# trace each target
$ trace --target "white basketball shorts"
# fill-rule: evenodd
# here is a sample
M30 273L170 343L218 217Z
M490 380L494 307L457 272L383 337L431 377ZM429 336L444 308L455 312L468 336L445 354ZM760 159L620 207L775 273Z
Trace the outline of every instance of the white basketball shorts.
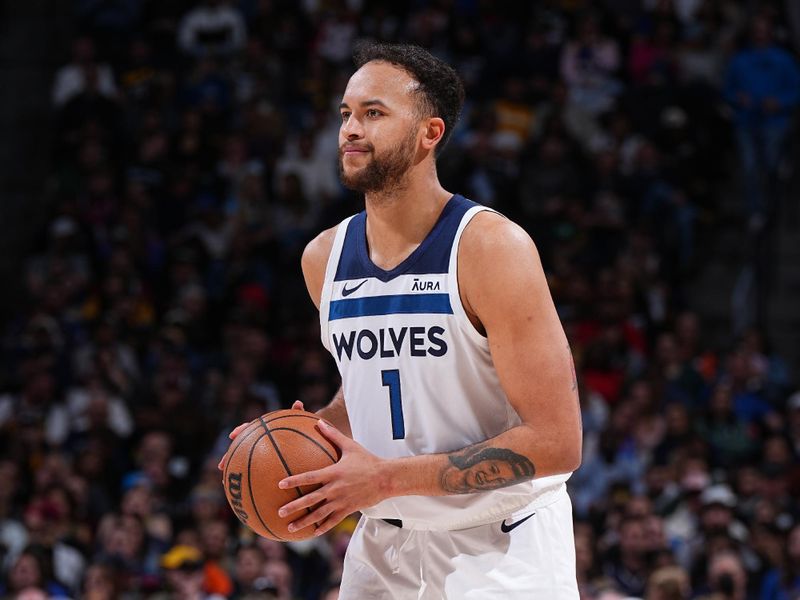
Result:
M411 530L377 519L362 517L354 533L346 554L339 600L578 600L571 502L565 491L553 503L531 510L521 511L502 521L454 531Z

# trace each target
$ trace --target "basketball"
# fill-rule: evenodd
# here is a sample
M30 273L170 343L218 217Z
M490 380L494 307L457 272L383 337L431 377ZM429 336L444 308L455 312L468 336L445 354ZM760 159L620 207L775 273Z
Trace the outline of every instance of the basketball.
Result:
M288 524L301 517L305 511L299 511L282 518L278 516L278 509L293 500L314 490L320 486L280 489L277 484L286 477L332 465L340 458L339 450L322 435L316 427L319 417L315 414L300 410L279 410L264 415L252 421L232 442L224 458L223 483L229 504L241 522L261 536L278 541L299 541L313 536L315 528L310 526L295 532L288 532Z

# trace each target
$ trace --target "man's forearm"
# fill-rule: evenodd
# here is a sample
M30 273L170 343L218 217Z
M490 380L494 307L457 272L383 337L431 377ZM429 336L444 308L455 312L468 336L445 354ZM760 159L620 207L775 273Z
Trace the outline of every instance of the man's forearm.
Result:
M541 476L570 471L572 466L558 460L553 452L540 448L538 452L532 449L533 444L531 427L521 425L512 428L493 438L447 453L425 455L389 460L384 463L379 483L390 496L420 495L431 496L462 494L499 489L532 479L536 475ZM542 465L535 465L531 454L541 455Z
M317 415L331 423L336 428L347 436L352 438L352 434L341 385L328 405L316 412Z
M461 494L498 489L531 479L535 476L536 470L535 466L529 458L510 449L499 447L487 441L469 446L458 451L446 454L447 462L439 471L439 485L445 494Z

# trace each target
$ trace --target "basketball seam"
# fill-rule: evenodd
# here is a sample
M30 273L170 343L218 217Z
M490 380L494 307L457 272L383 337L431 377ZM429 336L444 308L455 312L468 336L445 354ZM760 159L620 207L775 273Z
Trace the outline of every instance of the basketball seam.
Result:
M271 431L262 417L258 417L275 450L278 457L283 465L286 472L289 476L293 475L288 465L280 451L277 443L274 439ZM299 499L305 495L299 487L293 489L295 489ZM311 514L312 510L310 507L305 509L307 514ZM317 527L315 523L314 525L315 529ZM302 416L301 414L296 416Z
M271 431L290 431L297 434L302 436L317 446L321 450L324 452L327 457L331 459L333 463L337 463L337 459L328 452L327 449L312 437L296 429L285 427L272 429Z
M248 488L251 501L257 517L266 530L278 540L285 541L285 539L273 532L260 515L255 497L253 493L252 487L251 468L252 456L257 444L264 436L262 435L251 445L250 452L248 456L247 468ZM270 436L267 431L267 436Z
M285 409L277 412L285 413L283 414L277 415L264 421L262 416L261 420L263 423L270 424L279 420L290 418L302 418L311 419L315 421L324 420L314 414L310 414L292 409ZM324 447L320 446L314 439L307 436L309 440L314 441L324 452ZM297 430L288 428L280 428L280 430L289 430L301 433ZM328 454L328 456L332 459L334 463L338 461L339 458L334 458ZM279 430L277 428L273 430Z
M268 424L278 420L289 418L301 418L312 419L316 421L320 420L320 417L312 414L284 414L275 416L266 421L261 421ZM291 409L286 412L301 412Z
M293 474L290 469L281 452L277 443L274 439L271 432L263 418L259 417L262 426L272 445L288 476L292 476ZM302 497L302 493L299 488L295 488L299 495L298 497Z

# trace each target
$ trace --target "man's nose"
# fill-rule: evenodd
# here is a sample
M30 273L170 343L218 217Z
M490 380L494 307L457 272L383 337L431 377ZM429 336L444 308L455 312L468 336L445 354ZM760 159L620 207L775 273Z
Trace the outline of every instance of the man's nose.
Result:
M341 130L344 137L349 140L359 139L359 138L363 137L363 128L359 120L352 116L343 124Z

